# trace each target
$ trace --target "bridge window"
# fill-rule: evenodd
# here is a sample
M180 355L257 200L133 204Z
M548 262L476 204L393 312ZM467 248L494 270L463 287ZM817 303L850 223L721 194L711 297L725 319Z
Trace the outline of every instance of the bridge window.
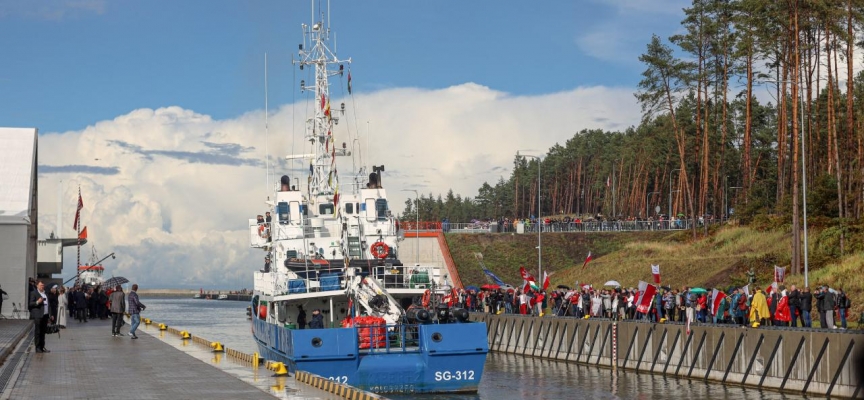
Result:
M388 208L386 199L377 199L375 202L375 207L378 220L386 220Z
M354 213L354 203L345 203L345 213L350 215Z
M319 215L330 215L334 214L334 206L335 205L327 203L329 204L320 204L319 207Z
M277 205L278 220L280 224L286 224L289 222L290 216L289 210L289 206L287 202L279 202Z

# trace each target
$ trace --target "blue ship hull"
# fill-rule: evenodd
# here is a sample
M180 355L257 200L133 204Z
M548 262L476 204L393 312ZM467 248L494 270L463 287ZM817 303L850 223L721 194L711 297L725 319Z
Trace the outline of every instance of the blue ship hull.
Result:
M253 322L253 334L263 358L270 360L284 362L290 372L301 370L365 390L378 393L411 393L476 392L482 377L488 346L486 324L481 322L417 325L397 325L387 338L381 337L378 347L360 349L359 328L306 329L302 330L284 328L256 318Z

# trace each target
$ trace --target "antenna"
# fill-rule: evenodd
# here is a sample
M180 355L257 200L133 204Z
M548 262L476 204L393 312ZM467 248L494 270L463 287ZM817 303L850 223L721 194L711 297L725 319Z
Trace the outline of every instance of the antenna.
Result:
M62 178L59 180L58 195L58 212L57 219L56 238L62 238L62 202L63 182Z
M265 100L265 162L266 170L265 177L266 185L265 187L268 192L268 200L269 198L269 192L270 188L269 183L270 172L269 165L269 114L268 93L267 54L265 51L264 58L264 78Z

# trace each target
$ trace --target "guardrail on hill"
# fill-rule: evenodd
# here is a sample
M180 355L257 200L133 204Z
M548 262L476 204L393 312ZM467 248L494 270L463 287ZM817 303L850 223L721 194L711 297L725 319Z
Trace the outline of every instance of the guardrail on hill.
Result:
M539 227L541 233L550 232L617 232L640 231L670 231L687 230L693 227L693 220L677 220L673 221L597 221L541 223ZM418 231L422 232L439 231L447 233L537 233L538 225L529 223L520 223L474 222L470 223L432 222L420 222L419 229L415 229L416 222L400 222L400 228L406 231ZM696 227L700 229L713 225L724 224L729 220L709 219L711 220L697 220Z

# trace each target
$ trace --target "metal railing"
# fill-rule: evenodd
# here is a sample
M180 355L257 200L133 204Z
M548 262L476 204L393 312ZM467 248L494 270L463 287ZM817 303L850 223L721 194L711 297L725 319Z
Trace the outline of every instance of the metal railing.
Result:
M693 227L693 219L686 220L640 221L599 221L595 220L576 222L554 222L548 223L544 222L538 225L542 232L618 232L641 231L660 231L687 230ZM420 231L441 231L448 233L537 233L538 224L529 222L508 222L488 222L454 223L450 222L440 223L420 223ZM709 219L696 220L696 228L726 223L729 220ZM412 231L413 224L402 224L401 229Z

